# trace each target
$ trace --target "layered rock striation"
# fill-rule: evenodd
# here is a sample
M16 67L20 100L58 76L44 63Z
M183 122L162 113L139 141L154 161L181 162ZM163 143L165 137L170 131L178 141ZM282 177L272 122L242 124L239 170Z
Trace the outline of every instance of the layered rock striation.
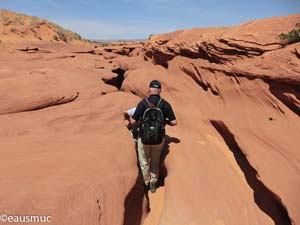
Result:
M0 43L0 115L1 159L0 167L2 172L0 211L9 214L40 214L51 215L54 224L113 224L136 225L140 224L181 225L212 224L241 225L297 225L300 220L300 153L300 70L299 43L284 45L278 38L279 33L290 31L300 19L300 14L253 21L233 27L184 30L153 36L148 40L141 43L119 43L108 46L83 46L67 44L40 43L28 45ZM168 138L163 154L163 179L157 195L150 195L150 204L144 196L138 171L134 144L122 118L122 111L137 104L139 100L147 95L148 84L153 78L162 82L162 96L172 104L179 123L178 127L167 128Z

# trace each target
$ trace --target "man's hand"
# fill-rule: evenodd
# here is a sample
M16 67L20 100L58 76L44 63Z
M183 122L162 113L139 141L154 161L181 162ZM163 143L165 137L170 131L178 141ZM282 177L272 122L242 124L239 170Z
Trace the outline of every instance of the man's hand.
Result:
M176 126L177 124L177 120L171 120L173 121L166 120L166 124L167 124L171 126Z
M132 125L136 124L136 120L131 117L130 116L130 121L131 125Z
M176 126L177 124L177 120L174 120L170 122L171 124L171 126Z

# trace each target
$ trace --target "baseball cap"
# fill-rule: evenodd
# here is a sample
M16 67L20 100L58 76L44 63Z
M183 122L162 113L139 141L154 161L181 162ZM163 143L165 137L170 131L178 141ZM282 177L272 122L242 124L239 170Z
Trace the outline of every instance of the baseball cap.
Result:
M149 85L150 88L156 88L160 89L161 87L161 83L157 80L152 80Z

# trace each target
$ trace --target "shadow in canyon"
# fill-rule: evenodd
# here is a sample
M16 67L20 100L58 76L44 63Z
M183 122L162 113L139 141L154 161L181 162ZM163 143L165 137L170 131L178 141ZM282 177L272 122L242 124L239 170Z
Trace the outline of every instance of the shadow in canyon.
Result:
M287 211L283 205L279 197L264 185L264 183L259 179L259 175L254 167L250 163L247 158L245 154L239 146L234 136L225 124L221 121L212 120L211 123L222 137L230 150L233 154L236 161L243 173L249 186L250 186L253 191L254 196L254 200L257 206L266 214L273 220L275 225L290 225L292 224Z
M133 187L127 196L125 200L125 204L124 205L125 209L124 216L124 221L123 225L140 225L142 221L143 215L148 212L150 212L150 204L149 200L148 191L145 191L143 187L143 181L142 174L140 166L138 162L138 158L137 143L135 143L135 147L137 159L137 165L139 170L139 174ZM180 143L179 139L175 137L165 136L165 145L163 149L161 154L160 171L160 177L158 181L158 187L164 186L164 181L167 176L167 169L164 163L167 156L170 151L170 143Z

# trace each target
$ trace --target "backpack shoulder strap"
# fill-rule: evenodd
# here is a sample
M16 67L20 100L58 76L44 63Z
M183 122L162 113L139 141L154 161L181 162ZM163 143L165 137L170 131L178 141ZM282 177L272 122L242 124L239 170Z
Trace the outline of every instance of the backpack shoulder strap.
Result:
M161 109L165 101L162 97L157 104L156 107Z
M143 101L144 105L145 103L146 108L150 108L149 107L150 102L149 101L146 97Z

